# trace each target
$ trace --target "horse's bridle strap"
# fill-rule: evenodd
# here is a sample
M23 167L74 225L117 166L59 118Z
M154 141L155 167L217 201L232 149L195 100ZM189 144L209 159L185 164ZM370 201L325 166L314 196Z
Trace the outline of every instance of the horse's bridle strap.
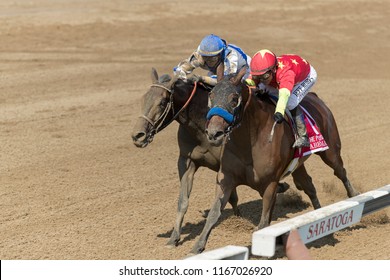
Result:
M158 84L153 84L149 87L157 87L162 88L170 93L172 93L172 90L162 85Z
M165 128L167 126L176 119L181 112L186 108L194 96L195 93L197 88L197 84L195 81L194 86L194 87L187 101L184 105L176 114L174 113L173 98L173 93L172 89L170 89L163 85L157 84L153 84L149 87L158 87L163 89L169 92L170 94L170 100L167 106L164 110L164 111L158 119L158 120L154 121L145 115L141 115L140 118L142 118L146 120L153 128L153 134L158 132ZM164 125L163 124L164 121L167 116L170 109L172 109L173 115L172 119Z

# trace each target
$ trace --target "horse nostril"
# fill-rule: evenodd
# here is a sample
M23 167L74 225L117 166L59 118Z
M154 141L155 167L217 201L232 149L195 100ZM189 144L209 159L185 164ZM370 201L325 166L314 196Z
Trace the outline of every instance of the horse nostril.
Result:
M215 133L214 138L215 139L217 139L223 136L224 135L223 131L219 131Z

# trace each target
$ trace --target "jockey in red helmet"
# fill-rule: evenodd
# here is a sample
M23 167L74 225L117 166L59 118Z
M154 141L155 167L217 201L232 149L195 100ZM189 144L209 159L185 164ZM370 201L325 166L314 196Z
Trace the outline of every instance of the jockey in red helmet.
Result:
M191 74L194 69L199 67L209 71L207 76L196 76L196 80L204 82L213 86L225 76L233 74L231 80L234 84L238 84L242 80L249 76L249 66L251 58L247 55L238 47L232 44L227 44L226 41L215 35L211 34L202 39L196 51L187 59L180 62L178 66L174 68L175 75L178 75L181 79L186 79L188 74Z
M307 134L303 113L298 105L315 83L317 78L317 74L314 68L304 59L297 55L291 54L282 55L278 57L271 51L264 49L257 52L253 57L250 64L250 69L251 79L246 82L255 85L262 89L268 90L271 94L277 92L279 97L274 115L274 118L277 123L281 123L284 118L284 113L286 108L290 110L294 118L297 128L299 138L295 142L293 147L308 147L310 144Z

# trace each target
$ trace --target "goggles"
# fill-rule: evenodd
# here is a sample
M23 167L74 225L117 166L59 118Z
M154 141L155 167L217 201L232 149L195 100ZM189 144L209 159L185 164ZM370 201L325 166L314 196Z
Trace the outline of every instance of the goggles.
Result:
M254 80L258 80L262 82L263 82L269 79L269 78L272 74L272 70L270 70L265 73L261 75L256 75L252 76L253 81Z
M217 56L202 56L202 57L204 61L207 66L211 66L211 67L215 66L219 63L220 59L220 55L215 55Z
M272 70L270 70L266 72L262 75L257 75L253 76L252 74L252 79L255 80L259 80L257 81L263 82L269 79L269 76L270 78L272 74Z

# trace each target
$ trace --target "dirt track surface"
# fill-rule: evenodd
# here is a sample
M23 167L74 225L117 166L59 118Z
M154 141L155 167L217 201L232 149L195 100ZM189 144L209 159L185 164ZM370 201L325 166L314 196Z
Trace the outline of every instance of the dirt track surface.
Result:
M189 209L184 221L182 241L176 249L165 248L175 220L179 184L176 163L178 152L176 141L177 123L173 124L156 136L154 142L145 149L137 149L131 142L131 130L140 112L140 97L149 89L151 66L161 73L171 73L173 66L190 54L206 34L215 33L238 45L251 55L261 48L270 48L277 54L298 53L313 64L320 76L314 89L333 111L338 124L343 144L342 155L351 181L359 191L365 192L390 183L389 158L390 121L388 117L390 78L389 72L390 26L390 1L296 1L292 4L281 1L222 1L177 1L170 3L160 0L16 1L2 0L0 7L0 259L181 259L190 251L204 224L203 213L208 210L213 200L216 174L203 168L196 175ZM315 242L308 247L315 259L390 259L390 210L382 210L352 227ZM230 206L224 211L220 222L212 232L206 250L229 245L250 246L253 227L259 223L261 204L258 194L245 186L239 186L238 193L242 218L233 217ZM315 156L306 163L317 189L319 198L323 206L345 199L346 193L340 181L332 175L332 171ZM307 197L293 187L288 193L278 197L273 223L313 210ZM284 258L281 251L274 258Z

